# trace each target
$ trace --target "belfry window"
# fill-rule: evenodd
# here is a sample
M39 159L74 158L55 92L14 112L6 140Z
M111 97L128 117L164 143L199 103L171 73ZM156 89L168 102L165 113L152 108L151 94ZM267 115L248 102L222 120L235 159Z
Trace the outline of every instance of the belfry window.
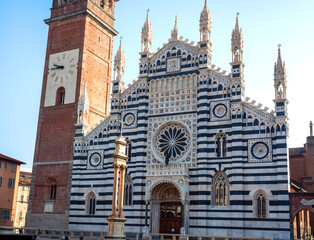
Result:
M65 91L64 87L59 87L61 88L58 88L56 96L56 105L61 105L65 103Z
M131 177L129 176L131 175L125 175L124 193L124 204L125 206L129 206L132 205L133 199L133 182Z
M230 184L228 178L225 173L221 172L220 172L216 174L217 175L213 178L212 187L212 205L217 206L225 206L229 205L229 192Z
M226 143L226 135L223 133L219 133L218 135L217 133L216 140L216 149L217 157L225 157L226 155L227 150Z
M90 215L95 215L96 209L96 197L94 193L92 192L88 194L86 208L86 213L88 213Z

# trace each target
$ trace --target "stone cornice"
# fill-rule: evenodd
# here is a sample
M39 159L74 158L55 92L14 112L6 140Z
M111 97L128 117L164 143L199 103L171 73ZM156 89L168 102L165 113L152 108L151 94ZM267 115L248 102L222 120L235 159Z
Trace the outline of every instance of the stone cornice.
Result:
M71 18L72 18L77 15L87 15L93 18L94 19L101 25L106 29L110 31L114 36L118 35L118 32L112 27L95 14L95 13L88 9L84 9L86 10L82 10L67 14L60 16L55 17L53 18L45 19L44 22L49 25L50 23L61 20L65 20Z

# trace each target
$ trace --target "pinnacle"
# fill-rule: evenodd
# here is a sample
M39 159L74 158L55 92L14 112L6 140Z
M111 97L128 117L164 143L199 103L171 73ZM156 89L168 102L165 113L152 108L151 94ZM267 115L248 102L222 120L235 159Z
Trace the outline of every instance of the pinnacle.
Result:
M237 13L236 18L235 28L233 29L232 34L232 38L235 39L242 38L242 30L239 25L239 13Z
M238 18L239 14L238 12L236 18L236 23L235 28L238 32L239 30L239 16Z
M178 28L177 23L178 15L176 15L175 20L175 25L173 31L172 29L171 38L173 40L177 40L178 38Z
M281 48L280 50L281 45L279 43L278 47L278 51L277 62L275 64L275 74L279 74L284 73L284 69L285 67L283 61L282 63L281 52Z

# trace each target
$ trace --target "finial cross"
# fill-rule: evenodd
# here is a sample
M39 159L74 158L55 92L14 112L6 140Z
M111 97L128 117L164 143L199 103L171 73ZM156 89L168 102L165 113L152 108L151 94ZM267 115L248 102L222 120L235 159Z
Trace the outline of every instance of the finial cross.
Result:
M122 133L123 127L125 123L126 122L124 122L121 120L118 121L121 123L121 135L120 135L122 138Z
M147 9L147 13L151 12L150 11L150 9Z

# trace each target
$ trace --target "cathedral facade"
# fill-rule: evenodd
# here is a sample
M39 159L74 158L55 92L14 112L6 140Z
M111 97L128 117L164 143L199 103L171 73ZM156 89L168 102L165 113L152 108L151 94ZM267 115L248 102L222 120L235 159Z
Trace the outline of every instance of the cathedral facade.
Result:
M142 46L138 79L126 88L124 82L125 62L122 40L114 61L114 75L111 100L111 112L99 125L91 129L87 121L89 113L89 98L85 87L78 104L78 122L76 126L69 221L69 229L92 230L107 231L108 227L106 219L111 212L112 196L114 142L120 134L121 126L120 121L124 122L122 132L128 143L126 154L128 157L125 182L124 201L124 214L127 219L125 233L185 233L203 235L251 237L263 237L277 239L290 239L290 234L288 189L289 185L287 150L288 127L285 65L281 58L280 47L274 70L275 111L271 111L247 97L245 91L242 30L237 15L235 27L232 32L231 47L232 57L230 74L211 63L211 18L206 2L200 18L200 41L196 44L180 37L178 33L177 18L168 43L159 48L156 53L152 53L152 29L148 14L142 30Z

